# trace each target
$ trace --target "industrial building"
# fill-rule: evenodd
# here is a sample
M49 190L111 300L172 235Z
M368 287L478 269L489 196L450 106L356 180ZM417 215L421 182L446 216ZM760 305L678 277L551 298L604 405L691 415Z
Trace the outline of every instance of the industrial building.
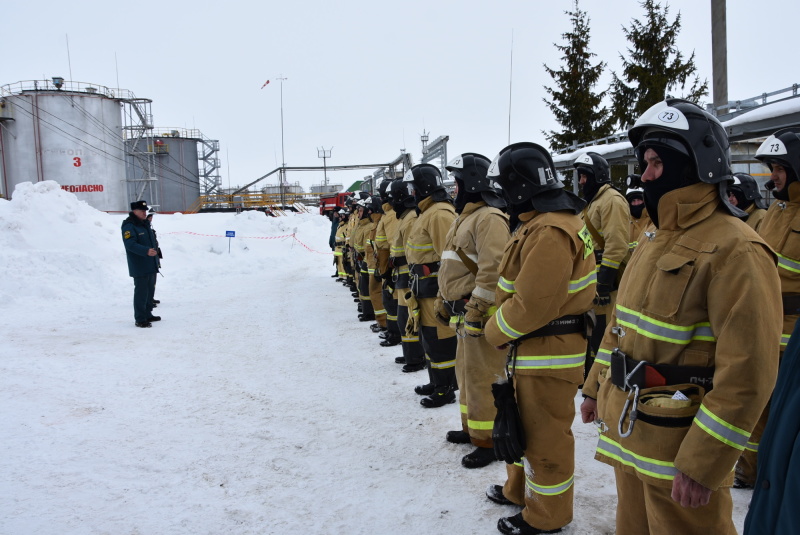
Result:
M208 139L197 130L155 129L150 99L136 97L131 91L89 83L67 81L59 76L48 80L23 81L0 86L0 196L11 199L17 183L52 180L99 210L110 212L128 212L130 201L143 199L160 211L185 211L196 205L199 197L215 191L220 185L218 151L220 142Z

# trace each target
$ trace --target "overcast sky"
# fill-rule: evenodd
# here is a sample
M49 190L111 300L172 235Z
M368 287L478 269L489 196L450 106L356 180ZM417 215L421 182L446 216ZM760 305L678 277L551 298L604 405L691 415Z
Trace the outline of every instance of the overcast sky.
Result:
M560 57L553 45L571 25L564 11L572 8L572 0L487 2L477 0L380 2L372 1L216 2L183 0L143 3L44 0L39 2L8 2L4 4L0 49L4 51L0 72L0 85L55 76L112 87L119 86L151 100L156 127L196 128L221 143L222 185L243 185L281 165L280 75L284 76L283 95L285 161L288 166L321 166L316 149L333 147L329 165L391 162L405 148L418 164L421 156L420 133L428 130L432 139L449 134L448 156L467 151L482 153L491 158L508 143L510 55L513 31L513 80L511 100L511 141L532 141L547 145L541 131L558 127L542 100L545 85L553 83L541 65L560 66ZM761 2L728 2L729 99L738 100L783 88L800 81L795 46L791 44L800 16L798 0L768 0ZM621 27L644 13L636 0L582 0L581 7L590 14L592 51L609 64L599 85L605 89L627 46ZM681 12L683 26L678 47L688 55L694 50L701 77L711 79L710 0L672 0L669 19ZM347 185L372 171L331 172L330 181ZM322 172L288 175L305 187L322 182Z

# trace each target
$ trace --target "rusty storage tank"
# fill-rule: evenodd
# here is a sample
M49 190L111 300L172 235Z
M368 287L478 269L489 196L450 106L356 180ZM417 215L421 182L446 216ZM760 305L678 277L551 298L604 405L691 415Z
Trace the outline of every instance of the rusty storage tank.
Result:
M17 82L0 87L0 153L1 193L9 199L18 183L51 180L56 181L65 189L99 210L127 212L129 207L126 180L123 132L122 102L131 97L130 92L81 82L67 82L57 76L50 80Z

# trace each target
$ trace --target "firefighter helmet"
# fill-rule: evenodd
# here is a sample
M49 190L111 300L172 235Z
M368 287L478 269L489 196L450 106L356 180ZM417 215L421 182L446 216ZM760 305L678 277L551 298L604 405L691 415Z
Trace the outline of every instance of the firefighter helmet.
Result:
M642 170L646 167L643 159L646 149L652 148L657 152L662 147L677 151L689 157L700 181L713 184L731 180L732 174L730 163L730 144L724 129L718 119L694 103L684 100L670 98L656 104L644 112L629 131L628 135Z
M579 174L584 174L593 179L598 184L610 183L610 166L605 158L595 152L586 152L578 156L573 163Z
M410 168L406 173L403 179L403 182L412 184L414 190L420 199L427 198L437 191L446 191L443 182L441 174L438 168L433 165L425 163L416 165Z
M528 142L520 142L508 146L501 150L489 167L487 177L497 182L503 190L510 204L520 204L544 192L563 188L563 184L557 177L554 165L551 157L547 150L537 144Z
M744 204L740 208L748 208L750 204L755 203L758 208L765 209L767 208L764 202L757 182L751 175L744 173L735 173L733 182L728 185L728 191L732 190L738 199L740 194Z
M796 180L800 178L800 135L788 129L782 129L772 135L763 142L756 152L755 158L767 165L771 171L773 163L780 165L787 170L787 181L791 178Z

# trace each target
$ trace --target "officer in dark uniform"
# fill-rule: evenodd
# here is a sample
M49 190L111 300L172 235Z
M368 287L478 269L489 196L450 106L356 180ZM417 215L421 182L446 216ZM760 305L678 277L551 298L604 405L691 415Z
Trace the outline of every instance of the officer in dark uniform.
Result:
M142 328L150 328L152 321L160 321L161 317L152 315L154 291L158 267L158 254L156 238L147 218L147 203L143 200L131 202L131 211L128 217L123 222L121 228L122 236L126 251L129 274L134 280L134 306L135 326Z

